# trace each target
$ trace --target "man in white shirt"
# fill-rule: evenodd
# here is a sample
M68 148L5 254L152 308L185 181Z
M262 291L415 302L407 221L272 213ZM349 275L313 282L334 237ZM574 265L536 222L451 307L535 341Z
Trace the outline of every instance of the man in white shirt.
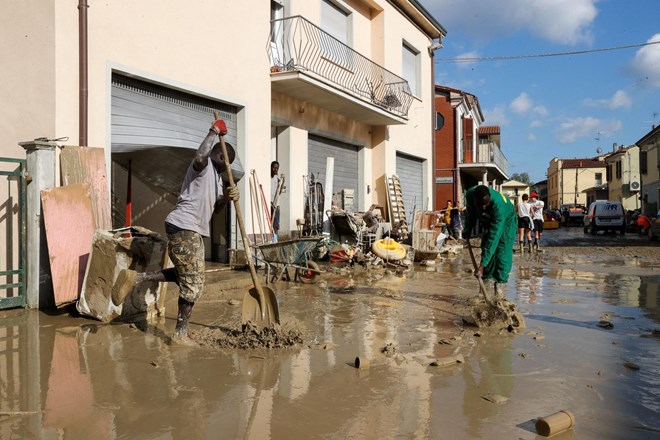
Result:
M518 215L518 231L519 249L521 253L524 251L524 239L527 238L527 243L528 251L531 251L532 244L531 243L531 230L534 226L532 221L534 213L534 209L529 201L529 197L527 194L523 194L522 201L517 204L516 211Z
M533 224L534 222L534 247L537 252L540 248L540 241L543 230L544 222L543 212L544 208L544 202L538 199L538 194L535 192L531 192L531 203L534 209Z

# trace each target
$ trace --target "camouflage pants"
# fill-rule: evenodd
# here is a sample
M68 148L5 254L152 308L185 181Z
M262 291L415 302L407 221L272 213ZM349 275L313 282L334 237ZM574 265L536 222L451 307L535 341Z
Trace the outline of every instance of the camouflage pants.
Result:
M168 235L168 254L176 270L177 274L180 291L179 296L189 302L195 302L201 297L204 287L205 255L204 246L201 234L191 231L183 230Z

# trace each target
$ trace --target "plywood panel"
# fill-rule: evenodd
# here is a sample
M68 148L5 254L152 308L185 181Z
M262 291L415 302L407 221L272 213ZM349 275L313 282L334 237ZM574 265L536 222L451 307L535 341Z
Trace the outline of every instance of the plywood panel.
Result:
M95 228L92 212L92 203L90 195L90 188L88 184L75 184L42 191L41 195L43 212L55 300L56 305L66 304L77 300L82 287L83 280Z
M105 152L103 148L96 148L73 146L65 146L62 150L60 159L63 184L68 185L84 183L89 183L92 197L92 205L96 229L108 230L112 228L111 208L108 183L106 171Z

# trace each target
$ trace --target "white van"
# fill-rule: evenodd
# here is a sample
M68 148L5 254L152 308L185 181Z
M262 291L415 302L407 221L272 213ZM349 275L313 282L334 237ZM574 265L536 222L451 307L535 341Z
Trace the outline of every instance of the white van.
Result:
M598 230L609 230L614 232L619 231L621 235L624 235L626 226L625 217L625 212L620 201L611 201L599 200L592 203L583 219L584 233L590 232L593 236Z

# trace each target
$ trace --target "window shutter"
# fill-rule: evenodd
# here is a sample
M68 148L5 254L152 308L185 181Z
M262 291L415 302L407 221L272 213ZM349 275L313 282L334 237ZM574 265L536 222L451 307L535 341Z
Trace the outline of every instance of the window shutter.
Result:
M324 31L343 43L348 45L348 15L331 2L327 0L322 1L321 19L322 27Z
M414 95L419 95L418 79L417 58L418 55L410 48L405 44L403 44L402 49L402 74L403 78L407 80L409 84L411 90Z

